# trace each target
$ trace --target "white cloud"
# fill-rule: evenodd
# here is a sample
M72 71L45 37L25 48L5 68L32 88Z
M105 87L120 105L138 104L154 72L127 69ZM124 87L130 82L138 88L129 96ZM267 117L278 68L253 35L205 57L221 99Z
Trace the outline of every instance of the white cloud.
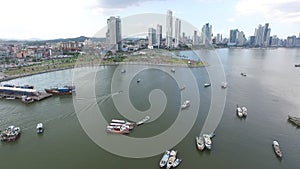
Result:
M300 14L299 10L300 8L300 4L299 0L247 0L238 0L236 7L236 11L239 13L236 15L257 15L261 16L270 21L274 22L287 23L300 22Z

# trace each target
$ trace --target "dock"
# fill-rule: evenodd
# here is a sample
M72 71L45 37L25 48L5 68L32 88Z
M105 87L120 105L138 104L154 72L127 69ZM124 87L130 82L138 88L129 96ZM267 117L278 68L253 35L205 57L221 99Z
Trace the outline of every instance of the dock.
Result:
M53 95L49 93L39 92L38 95L34 96L29 96L35 101L39 101L47 98L52 96ZM8 94L6 94L0 93L0 97L3 98L9 98L22 99L22 95Z

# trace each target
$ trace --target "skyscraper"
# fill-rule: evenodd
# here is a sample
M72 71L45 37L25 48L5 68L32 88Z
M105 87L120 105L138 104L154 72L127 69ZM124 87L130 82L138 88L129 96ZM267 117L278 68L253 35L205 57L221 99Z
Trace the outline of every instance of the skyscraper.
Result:
M230 35L229 39L228 46L233 46L237 45L238 33L239 32L238 29L234 29L230 30Z
M177 18L176 17L175 24L175 45L173 46L178 47L179 44L181 40L180 38L181 30L181 20Z
M172 11L170 10L167 11L166 22L166 43L167 47L171 48L172 46L172 41L173 37L172 39L173 24Z
M157 44L158 48L161 46L162 38L162 25L157 24L156 37Z
M119 51L121 50L121 37L122 39L121 32L121 21L120 17L115 17L111 16L108 20L107 18L107 27L106 38L106 42L108 49L108 50Z
M193 45L198 45L198 39L197 32L198 31L194 30L193 41Z
M156 30L153 28L149 28L148 31L148 48L153 48L153 46L155 46L157 42L156 39Z
M205 23L207 24L203 25L202 30L202 36L201 34L202 40L202 44L207 45L211 44L212 36L212 27L213 26L209 25L209 23Z
M259 24L258 28L255 29L255 31L254 35L256 40L255 45L255 46L259 46L268 47L270 44L270 35L271 29L269 27L269 23L266 23L265 26L263 26Z

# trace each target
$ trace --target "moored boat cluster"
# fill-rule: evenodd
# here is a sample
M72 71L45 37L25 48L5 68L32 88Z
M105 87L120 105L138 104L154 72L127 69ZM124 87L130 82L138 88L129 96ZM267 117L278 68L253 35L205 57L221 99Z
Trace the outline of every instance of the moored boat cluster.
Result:
M160 161L159 163L160 167L167 167L165 168L169 169L173 167L177 167L182 161L182 159L178 158L177 157L177 151L175 150L167 150L163 155L163 156Z

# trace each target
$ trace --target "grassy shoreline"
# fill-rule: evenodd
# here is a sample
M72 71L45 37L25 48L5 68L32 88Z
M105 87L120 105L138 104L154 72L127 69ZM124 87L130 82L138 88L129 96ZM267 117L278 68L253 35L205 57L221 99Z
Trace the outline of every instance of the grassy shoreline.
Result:
M167 56L161 53L159 54L151 53L146 55L136 55L132 56L125 55L124 59L122 59L116 62L114 59L118 56L113 56L112 59L104 59L99 56L91 55L87 56L87 55L80 57L76 60L74 59L70 62L61 62L54 64L43 64L26 67L22 67L8 70L3 73L2 78L0 78L0 82L6 81L18 78L39 74L62 70L75 68L79 67L98 66L105 66L128 65L146 65L159 66L178 67L195 68L208 66L208 64L204 62L200 61L196 61L184 59L176 58L172 56Z

